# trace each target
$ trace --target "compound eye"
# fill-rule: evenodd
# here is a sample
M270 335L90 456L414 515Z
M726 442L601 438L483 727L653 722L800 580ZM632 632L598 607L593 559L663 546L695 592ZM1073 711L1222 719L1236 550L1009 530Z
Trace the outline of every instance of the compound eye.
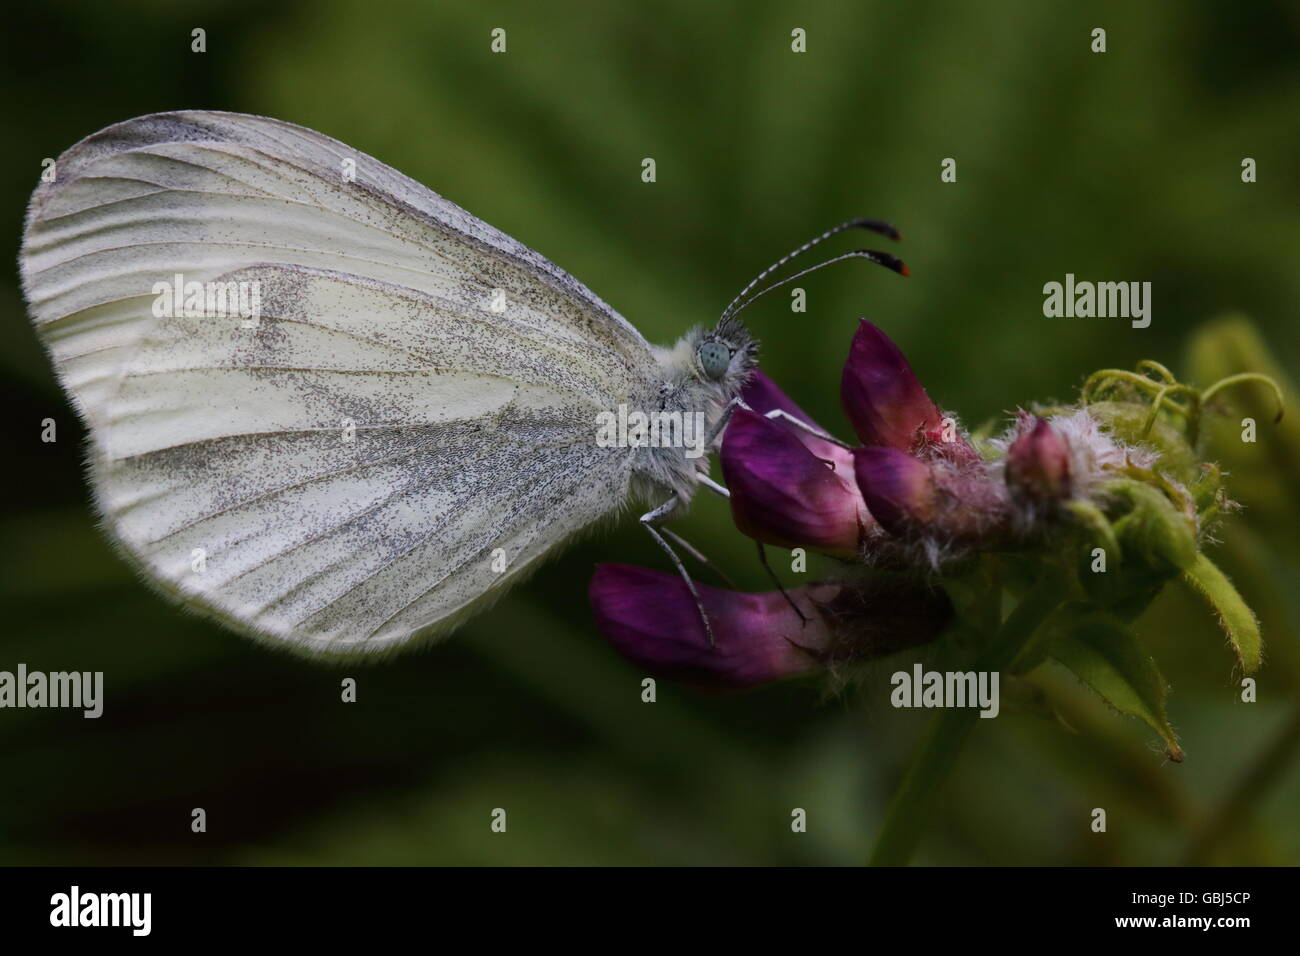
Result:
M697 354L701 366L707 377L716 380L721 379L729 368L731 356L731 350L723 344L718 342L707 342L700 347Z

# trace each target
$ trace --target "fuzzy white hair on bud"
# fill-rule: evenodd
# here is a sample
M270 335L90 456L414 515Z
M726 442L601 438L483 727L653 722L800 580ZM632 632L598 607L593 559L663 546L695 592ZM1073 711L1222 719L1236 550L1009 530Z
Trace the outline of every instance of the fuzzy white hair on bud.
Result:
M1067 447L1071 480L1071 498L1090 499L1100 484L1115 476L1115 471L1129 465L1148 469L1156 462L1158 455L1148 447L1129 444L1116 438L1084 407L1047 417L1048 422ZM1003 455L991 468L999 472L1005 471L1005 453L1015 441L1034 427L1035 417L1022 413L1003 435L988 443Z

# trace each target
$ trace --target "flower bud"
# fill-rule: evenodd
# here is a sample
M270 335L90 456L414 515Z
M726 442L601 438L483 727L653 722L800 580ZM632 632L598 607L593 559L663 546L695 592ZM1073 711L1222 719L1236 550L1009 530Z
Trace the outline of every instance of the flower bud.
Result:
M842 374L841 395L843 406L859 438L865 445L889 447L908 453L917 451L928 442L942 440L943 417L938 407L932 402L899 349L880 329L864 319L860 323Z
M1005 476L1008 487L1018 496L1031 501L1041 502L1066 499L1071 492L1070 451L1065 441L1046 420L1026 415L1021 424L1020 434L1008 448L1005 469Z
M888 447L862 447L854 450L856 480L859 489L873 518L892 535L901 536L931 523L938 514L939 494L930 466L900 450Z

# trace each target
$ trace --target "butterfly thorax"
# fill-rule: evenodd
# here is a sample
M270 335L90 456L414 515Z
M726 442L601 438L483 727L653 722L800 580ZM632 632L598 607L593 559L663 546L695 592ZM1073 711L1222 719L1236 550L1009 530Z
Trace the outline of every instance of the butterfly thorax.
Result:
M739 396L756 365L757 343L738 320L726 318L713 330L692 329L671 348L655 348L655 356L660 375L656 391L646 403L653 407L647 417L657 430L635 449L633 469L642 497L652 504L660 504L670 494L688 502L702 478L709 473L709 456L720 445L719 423L731 400Z

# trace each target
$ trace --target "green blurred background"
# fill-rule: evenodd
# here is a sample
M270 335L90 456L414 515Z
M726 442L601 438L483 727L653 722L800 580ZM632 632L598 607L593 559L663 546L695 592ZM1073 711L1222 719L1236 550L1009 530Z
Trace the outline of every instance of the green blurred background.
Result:
M936 399L973 424L1035 399L1071 398L1088 371L1154 357L1189 378L1188 350L1198 327L1227 310L1252 316L1266 343L1249 362L1300 372L1296 327L1300 290L1300 11L1294 3L1151 2L576 3L335 0L293 3L124 0L12 7L4 37L0 196L8 261L16 257L24 207L44 159L107 124L150 111L199 107L262 113L318 129L381 158L556 261L660 343L709 320L762 266L825 227L860 214L888 218L902 227L911 280L851 262L807 278L808 313L793 316L782 293L749 311L767 370L825 425L847 432L837 405L840 367L858 316L870 316L902 346ZM174 609L140 585L96 530L81 472L81 432L31 331L13 272L0 279L0 369L5 411L0 507L0 668L104 670L106 714L93 722L72 711L0 710L0 863L454 863L839 864L863 861L926 713L888 708L885 666L865 691L830 699L815 682L709 698L661 683L657 704L640 702L640 674L605 645L590 621L585 583L599 560L662 566L662 557L634 522L586 539L445 644L375 666L332 668L274 654ZM1165 765L1147 728L1112 714L1066 677L1052 686L1076 733L1027 714L980 722L947 788L916 861L949 864L1295 863L1300 860L1300 769L1293 753L1300 670L1295 444L1300 435L1261 424L1260 446L1214 451L1246 479L1237 494L1250 508L1228 525L1216 555L1262 614L1270 655L1256 705L1239 704L1231 655L1207 611L1173 587L1138 624L1173 687L1168 708L1188 754L1183 766ZM1070 272L1084 279L1153 281L1153 325L1136 331L1121 319L1044 319L1041 286ZM764 586L750 543L730 529L725 505L702 497L680 529L749 587ZM1232 365L1234 352L1211 337L1200 350L1202 365ZM342 677L359 678L359 702L340 703ZM1089 811L1108 808L1109 833L1091 833ZM59 442L40 443L40 420L57 418ZM1090 30L1107 29L1108 53L1090 53ZM507 29L508 53L489 52L492 28ZM508 834L489 832L495 807L508 809ZM206 808L208 833L190 832L191 808ZM957 159L958 182L940 183L942 158ZM790 52L792 28L807 30L807 54ZM1245 156L1258 160L1258 183L1240 182ZM793 807L808 811L808 833L791 833ZM207 29L207 53L190 52L192 28ZM657 159L657 183L640 181L645 156Z

